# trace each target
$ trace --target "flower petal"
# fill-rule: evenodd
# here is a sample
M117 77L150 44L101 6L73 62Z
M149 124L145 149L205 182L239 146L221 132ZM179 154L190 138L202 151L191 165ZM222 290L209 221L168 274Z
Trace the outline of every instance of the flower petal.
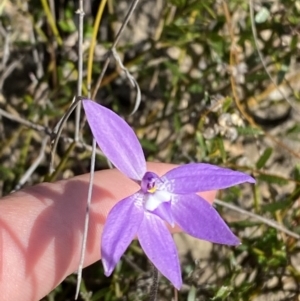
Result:
M171 200L171 194L169 193L170 192L157 190L156 192L152 193L148 193L144 195L144 204L146 210L152 211L156 209L159 205L165 202L170 202Z
M126 122L114 112L90 100L83 100L83 105L90 128L95 139L98 145L108 159L112 162L114 166L130 178L136 180L141 180L146 171L146 164L142 148L134 132Z
M173 227L175 226L174 221L172 214L171 207L171 202L163 202L165 203L161 203L156 209L151 212L154 214L155 214L168 223Z
M144 216L144 211L142 205L142 194L138 192L122 200L113 207L109 214L103 230L101 246L101 253L104 270L106 276L110 275L123 254L131 242L137 234L139 228Z
M186 164L173 169L167 173L161 178L165 183L164 185L166 190L173 193L186 194L212 190L221 189L233 186L244 182L255 183L255 180L250 176L246 174L241 172L219 167L214 165L202 163L193 163L189 164Z
M138 232L138 236L141 246L148 257L157 269L167 278L168 278L177 289L180 289L182 285L181 271L180 266L177 250L172 237L166 227L165 223L158 217L150 213L145 213L145 216Z
M174 196L174 202L172 205L172 213L175 221L180 227L183 230L187 233L197 238L215 243L231 245L236 245L240 244L239 240L232 232L217 212L209 203L199 196L195 194L189 195L178 195Z

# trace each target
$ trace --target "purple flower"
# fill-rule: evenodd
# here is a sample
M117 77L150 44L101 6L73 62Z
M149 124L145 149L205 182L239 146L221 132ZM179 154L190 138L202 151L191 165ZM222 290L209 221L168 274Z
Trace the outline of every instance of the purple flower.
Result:
M239 241L222 219L212 205L196 194L198 192L221 189L245 182L254 183L254 179L248 175L240 172L208 164L189 164L180 166L168 172L164 176L160 177L154 173L146 170L146 163L141 146L134 132L125 121L112 111L90 100L84 100L83 105L91 131L99 146L103 152L115 167L141 186L140 190L117 203L109 213L102 235L101 252L106 277L110 275L123 254L133 239L137 236L141 246L148 257L154 265L165 277L169 279L176 288L180 289L182 282L180 265L176 247L170 233L167 228L166 223L172 226L177 225L188 234L197 238L221 244L238 245Z

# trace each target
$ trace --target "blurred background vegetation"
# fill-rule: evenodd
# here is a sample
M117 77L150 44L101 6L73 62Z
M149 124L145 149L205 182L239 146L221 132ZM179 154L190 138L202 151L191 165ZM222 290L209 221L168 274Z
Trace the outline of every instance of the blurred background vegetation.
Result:
M300 124L300 75L299 66L300 0L294 0L151 0L140 0L116 48L121 61L139 84L142 95L140 107L133 116L128 116L135 104L136 91L117 62L112 58L99 89L95 87L109 50L131 4L128 0L108 0L96 1L84 0L83 56L83 78L82 95L88 96L90 77L91 91L100 103L116 111L130 123L138 135L148 160L178 163L207 162L251 173L257 180L257 185L235 187L219 193L217 198L268 220L272 220L300 235L300 213L299 206L300 184ZM91 135L81 116L80 140L74 141L75 114L71 115L63 129L54 158L55 174L48 175L53 129L68 109L74 96L78 95L78 47L79 1L59 0L0 0L0 196L27 185L62 179L89 172ZM243 243L240 247L232 248L200 243L183 235L175 237L180 252L184 281L183 289L177 294L165 278L160 279L158 300L299 300L300 267L299 240L252 217L220 205L216 207ZM151 269L137 242L133 242L111 278L105 278L100 262L84 270L81 300L147 300L151 284ZM73 300L77 276L71 275L43 300ZM106 159L97 154L96 170L108 168ZM95 24L100 8L104 7L99 28ZM95 39L94 56L90 54L94 34Z

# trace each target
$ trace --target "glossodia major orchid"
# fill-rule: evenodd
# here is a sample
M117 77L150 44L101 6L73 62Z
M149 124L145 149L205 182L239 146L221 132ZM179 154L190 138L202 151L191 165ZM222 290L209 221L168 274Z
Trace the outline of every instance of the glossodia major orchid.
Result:
M140 183L140 190L117 203L112 209L109 214L103 230L101 246L102 260L106 277L110 275L123 254L133 239L137 236L142 248L155 267L179 290L182 285L181 270L177 251L174 241L167 227L167 223L173 227L177 225L184 231L194 237L216 243L230 245L239 245L239 240L231 231L212 205L195 193L221 189L247 182L256 183L252 177L244 173L208 164L195 163L183 165L173 169L161 177L150 171L146 171L146 163L141 146L134 132L126 122L112 111L90 100L83 100L83 105L91 131L99 147L115 167L134 181Z

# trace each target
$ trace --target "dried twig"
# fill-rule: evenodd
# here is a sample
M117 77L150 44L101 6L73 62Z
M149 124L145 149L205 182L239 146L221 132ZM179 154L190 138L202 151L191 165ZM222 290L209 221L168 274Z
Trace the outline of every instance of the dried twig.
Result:
M48 128L42 125L38 124L32 122L15 115L11 114L0 108L0 115L9 119L11 119L10 120L23 125L37 131L46 133L47 135L52 136L52 131Z
M121 69L124 71L126 76L130 82L131 82L132 86L136 88L137 92L136 98L135 105L130 115L132 115L135 113L139 106L141 101L141 93L140 88L137 82L134 77L130 74L128 70L123 64L120 57L115 49L116 48L112 49L112 53L115 59L118 63Z
M69 117L76 107L79 101L81 101L81 99L79 98L75 98L72 103L68 110L61 119L56 126L53 131L55 137L52 143L51 158L50 162L49 171L50 174L54 172L54 154L55 154L58 142L61 135L62 130L65 123L68 119Z
M253 0L249 0L249 5L250 17L252 33L254 40L255 47L258 54L260 60L262 64L264 69L272 83L276 89L280 94L285 101L299 114L300 113L298 109L286 96L281 90L278 86L276 82L269 71L265 62L265 60L262 53L259 48L257 34L254 17Z
M111 48L111 52L116 51L116 49L115 49L119 41L121 36L125 29L139 1L140 0L134 0L131 5L128 11L124 21L121 26L121 27L118 32ZM108 55L105 61L104 65L97 81L96 85L92 94L92 99L94 99L99 89L103 78L109 64L110 60L110 55Z
M88 232L89 220L89 215L91 200L93 185L93 181L95 165L95 158L96 142L93 137L93 150L91 158L91 163L90 178L88 194L86 210L85 224L84 229L82 242L80 262L79 263L77 278L77 283L75 299L77 299L79 293L82 274L83 265L85 256L86 244ZM115 48L131 16L139 1L140 0L134 0L116 37L112 47L111 52L116 51ZM106 60L103 68L100 75L93 93L92 99L94 99L99 88L107 68L110 60L110 56L108 56ZM140 98L140 90L136 81L132 77L122 63L123 68L127 71L127 76L131 77L131 82L133 82L138 90L137 99L138 104L135 105L135 111L138 107ZM89 72L88 77L92 76ZM92 62L90 58L89 63ZM97 21L100 22L100 20Z
M89 224L89 218L90 206L92 195L92 188L94 181L94 174L96 147L96 142L93 138L91 161L90 173L89 186L87 200L86 213L85 217L84 232L82 243L81 253L78 271L77 276L77 283L76 287L75 300L77 300L79 294L81 281L82 277L82 272L85 256L85 251L86 247L88 230Z
M6 30L5 31L5 38L3 50L2 64L1 69L4 70L6 66L6 64L9 58L10 54L10 43L11 33L11 29L10 27Z
M2 91L4 82L7 77L18 67L20 66L20 63L23 58L23 56L21 59L17 60L14 61L7 66L4 70L1 77L0 78L0 91Z
M82 91L83 69L83 25L84 17L83 4L83 0L79 0L79 7L76 13L77 13L79 17L78 32L78 71L77 92L77 96L81 96L82 95ZM74 140L78 142L79 136L80 126L81 104L81 102L79 102L76 108L75 125L75 131Z
M0 116L2 116L11 120L12 121L25 126L31 129L44 133L49 136L52 140L56 136L55 132L54 132L50 129L49 128L44 126L27 120L20 117L7 112L4 110L0 108ZM92 151L92 146L87 144L82 141L78 140L80 141L76 141L76 146L83 149L88 151ZM69 137L61 136L60 138L64 141L68 143L74 143L74 139ZM103 156L102 150L96 149L96 153L99 155Z
M156 267L152 264L152 283L150 291L149 300L150 301L155 301L157 300L158 284L158 273L159 273Z
M250 217L256 220L276 229L286 234L299 240L300 239L300 235L288 229L281 225L277 222L261 216L252 212L250 212L246 210L232 204L222 201L218 199L215 199L214 202L216 204L229 209Z
M49 137L44 137L44 140L43 138L42 143L40 151L38 156L29 168L21 178L16 186L12 192L20 189L28 180L39 165L41 163L45 156L45 151Z

